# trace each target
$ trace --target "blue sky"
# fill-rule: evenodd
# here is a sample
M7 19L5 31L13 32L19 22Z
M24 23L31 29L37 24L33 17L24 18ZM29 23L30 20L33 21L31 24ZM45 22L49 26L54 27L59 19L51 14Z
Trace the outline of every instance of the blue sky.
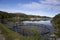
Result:
M0 11L13 12L20 12L30 15L34 15L47 16L52 17L59 13L60 13L60 0L0 0Z

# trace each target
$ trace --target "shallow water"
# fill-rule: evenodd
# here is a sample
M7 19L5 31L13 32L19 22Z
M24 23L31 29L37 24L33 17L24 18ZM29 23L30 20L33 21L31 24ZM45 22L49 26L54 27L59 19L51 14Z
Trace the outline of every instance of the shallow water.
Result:
M47 40L49 39L50 35L54 30L54 28L51 22L50 23L50 19L49 21L23 21L24 26L25 25L29 25L31 27L36 28L40 30L42 34L43 40L45 38ZM38 25L43 24L43 25L39 27L37 26L35 26L33 27L32 24ZM45 25L45 26L44 27L44 25Z
M37 25L41 24L46 25L47 28L51 30L49 31L53 31L54 29L53 25L51 24L50 20L48 21L23 21L24 26L25 25L32 24L39 24Z

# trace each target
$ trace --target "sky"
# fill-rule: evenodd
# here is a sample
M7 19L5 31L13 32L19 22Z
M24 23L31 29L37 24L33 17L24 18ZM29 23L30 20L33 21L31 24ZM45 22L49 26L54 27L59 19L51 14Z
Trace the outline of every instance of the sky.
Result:
M45 16L54 17L55 15L60 13L60 0L0 0L0 11L13 12L13 13L16 12L20 12L24 13L28 15L34 15Z

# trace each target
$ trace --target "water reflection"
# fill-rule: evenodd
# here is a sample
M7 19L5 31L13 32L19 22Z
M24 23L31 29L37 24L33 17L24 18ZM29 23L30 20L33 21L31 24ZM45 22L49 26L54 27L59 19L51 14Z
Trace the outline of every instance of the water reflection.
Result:
M48 21L26 21L20 22L23 24L20 26L17 25L18 23L14 26L13 24L8 22L7 25L9 28L12 28L12 30L17 31L19 33L23 34L24 35L28 35L29 34L29 29L32 28L36 28L41 31L41 34L44 40L44 38L47 40L49 39L50 35L50 33L54 31L54 28L51 23L50 20ZM24 30L20 28L25 28L23 29L27 28L28 30Z
M44 25L49 29L51 30L49 31L53 31L54 29L53 25L51 24L50 20L48 21L23 21L24 26L25 25L29 25L32 26L33 24L38 25L43 24Z
M40 30L41 32L41 34L44 40L44 38L47 40L49 39L50 35L54 30L54 28L50 21L51 20L47 21L22 21L24 22L22 23L28 27L32 28L36 28ZM34 25L35 25L35 26L34 27ZM36 27L36 25L37 25L37 26Z

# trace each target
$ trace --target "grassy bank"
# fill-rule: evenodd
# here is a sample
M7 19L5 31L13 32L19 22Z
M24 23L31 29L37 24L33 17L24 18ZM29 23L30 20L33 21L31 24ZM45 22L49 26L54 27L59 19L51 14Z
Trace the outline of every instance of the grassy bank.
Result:
M11 30L6 27L4 27L6 26L0 23L0 30L1 30L3 35L5 36L6 40L17 40L18 39L19 40L20 38L19 34Z
M9 29L3 24L0 23L0 30L2 30L2 34L3 34L6 40L42 40L40 36L39 37L38 33L34 35L28 36L28 37L21 35L16 32L13 31ZM31 30L32 34L35 34L32 32Z
M53 23L53 24L56 30L55 31L55 36L56 34L59 38L60 36L60 14L58 14L54 17L53 18L51 22Z

